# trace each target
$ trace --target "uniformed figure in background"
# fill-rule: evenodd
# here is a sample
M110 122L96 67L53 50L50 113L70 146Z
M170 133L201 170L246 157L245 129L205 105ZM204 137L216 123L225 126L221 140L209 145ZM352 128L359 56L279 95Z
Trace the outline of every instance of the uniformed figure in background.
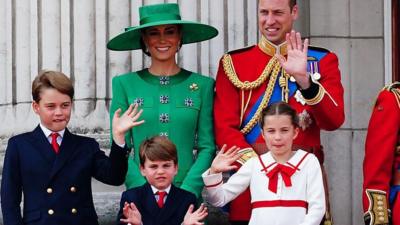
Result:
M99 145L94 139L73 134L66 128L71 116L72 104L74 89L69 78L60 72L52 71L43 71L35 79L32 84L33 110L40 118L40 123L33 131L17 135L9 139L5 155L1 186L1 203L4 225L38 224L43 225L98 225L97 217L93 202L91 185L92 177L104 183L117 186L123 184L127 168L127 161L128 151L125 145L124 136L126 131L144 122L137 120L141 113L131 106L121 115L121 109L116 113L113 121L114 127L113 131L114 137L109 158L104 152L100 150ZM21 216L21 203L23 195L23 208Z
M179 160L178 165L178 172L174 180L175 185L194 194L199 197L204 186L201 175L210 165L215 153L212 113L213 107L214 79L210 78L194 72L188 71L178 66L176 60L176 55L182 44L192 43L210 39L216 36L218 32L214 27L203 24L181 20L178 4L158 4L139 7L140 22L139 26L127 28L125 32L115 37L108 43L107 47L112 50L122 51L140 49L151 59L149 68L113 77L112 88L113 96L110 112L111 118L117 108L126 109L131 103L137 103L143 110L142 118L147 122L140 127L136 127L129 132L126 138L129 147L134 149L134 154L128 161L129 166L126 181L127 188L139 187L145 183L145 178L141 175L139 167L139 146L142 141L156 135L167 136L176 146ZM196 157L192 154L194 149L198 149Z
M396 82L384 88L379 94L374 107L369 123L365 147L365 155L363 167L364 182L363 183L363 203L365 224L370 225L385 225L387 224L400 225L400 195L397 196L400 189L400 82Z
M292 30L294 21L298 18L298 7L295 0L259 0L258 15L258 24L261 34L261 41L256 45L226 53L221 59L216 79L216 93L214 105L214 114L216 141L219 147L226 143L230 147L235 145L241 148L242 157L237 161L237 165L242 165L250 158L256 155L265 153L267 149L261 135L261 129L257 123L262 109L275 102L282 101L288 102L297 112L300 120L300 133L294 141L294 148L300 148L314 153L323 164L323 155L320 138L321 129L330 131L339 128L344 121L343 89L338 64L338 59L335 54L326 49L308 46L308 39L302 41L299 33ZM247 224L250 217L251 208L249 191L246 191L230 204L230 219L233 224Z

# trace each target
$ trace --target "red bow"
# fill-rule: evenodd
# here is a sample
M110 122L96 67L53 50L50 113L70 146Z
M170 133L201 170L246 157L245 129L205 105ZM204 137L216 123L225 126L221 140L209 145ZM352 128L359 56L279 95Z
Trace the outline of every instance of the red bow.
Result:
M290 187L292 186L291 181L291 176L295 173L295 169L291 167L280 164L277 164L273 169L266 174L269 178L269 182L268 189L273 192L277 194L278 175L280 173L283 179L284 183L286 187Z

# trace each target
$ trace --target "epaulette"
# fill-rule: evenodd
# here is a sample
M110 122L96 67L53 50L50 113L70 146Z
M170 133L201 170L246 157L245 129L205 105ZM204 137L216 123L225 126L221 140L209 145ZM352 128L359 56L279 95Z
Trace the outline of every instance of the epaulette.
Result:
M312 61L319 61L324 57L330 52L329 50L321 47L311 46L309 46L307 55L307 59L309 62Z
M239 150L238 154L241 154L241 157L240 158L235 161L241 164L242 165L243 165L250 159L257 156L257 154L253 149L249 148L247 148Z
M241 48L226 52L228 53L226 54L231 54L240 53L248 50L256 46L254 45L250 46L248 46Z
M392 91L394 89L400 89L400 82L395 82L391 84L386 86L385 87L384 89Z
M400 82L395 82L391 84L384 87L383 89L389 91L393 93L396 98L399 108L400 108Z
M326 52L327 53L331 51L327 49L322 47L310 45L307 47L312 50L323 52Z

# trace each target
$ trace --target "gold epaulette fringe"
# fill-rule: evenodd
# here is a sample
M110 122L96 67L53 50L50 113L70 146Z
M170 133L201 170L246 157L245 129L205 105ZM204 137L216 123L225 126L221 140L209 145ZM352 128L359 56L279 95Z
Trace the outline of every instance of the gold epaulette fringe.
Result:
M249 90L254 89L258 87L264 82L266 81L273 68L278 64L279 64L277 59L278 58L274 57L270 60L260 76L256 80L251 82L247 81L240 81L233 66L232 57L228 54L224 54L222 61L223 63L223 68L228 77L228 78L232 83L234 86L242 90Z
M242 133L245 134L249 133L251 130L257 123L260 117L262 110L267 107L273 92L277 77L281 68L279 64L280 63L276 63L272 72L270 78L268 82L267 87L262 100L260 104L252 118L250 120L241 130Z
M269 78L268 84L262 100L254 115L250 120L241 130L242 133L245 134L249 133L251 130L257 123L262 111L268 104L270 100L279 72L282 69L276 57L273 57L268 63L260 76L256 80L252 82L239 80L234 68L231 56L229 54L225 54L222 60L224 72L225 72L228 78L235 87L243 91L246 90L252 90L258 87ZM245 112L242 106L243 111L242 114Z
M384 87L383 89L391 92L395 95L397 102L397 103L400 109L400 82L395 82L391 84Z

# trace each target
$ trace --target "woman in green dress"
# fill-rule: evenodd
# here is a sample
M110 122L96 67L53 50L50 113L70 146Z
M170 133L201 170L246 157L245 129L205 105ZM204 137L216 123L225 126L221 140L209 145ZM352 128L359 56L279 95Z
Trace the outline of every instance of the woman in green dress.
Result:
M121 75L114 77L112 83L113 97L110 112L111 119L117 108L127 109L131 103L136 103L144 110L141 117L146 122L141 126L133 128L126 136L126 144L135 150L133 156L129 158L129 166L126 181L127 188L137 187L144 184L145 180L139 171L139 158L138 153L140 143L147 138L157 135L166 136L176 144L178 153L178 172L175 177L174 184L200 197L203 186L201 175L210 165L215 153L212 110L213 104L214 79L180 68L177 64L175 55L183 44L198 42L210 39L216 36L218 32L213 26L181 20L178 4L158 4L139 7L140 25L135 27L126 28L125 32L113 38L107 45L107 49L119 51L140 49L152 59L150 67L142 70ZM197 155L192 154L195 148Z

